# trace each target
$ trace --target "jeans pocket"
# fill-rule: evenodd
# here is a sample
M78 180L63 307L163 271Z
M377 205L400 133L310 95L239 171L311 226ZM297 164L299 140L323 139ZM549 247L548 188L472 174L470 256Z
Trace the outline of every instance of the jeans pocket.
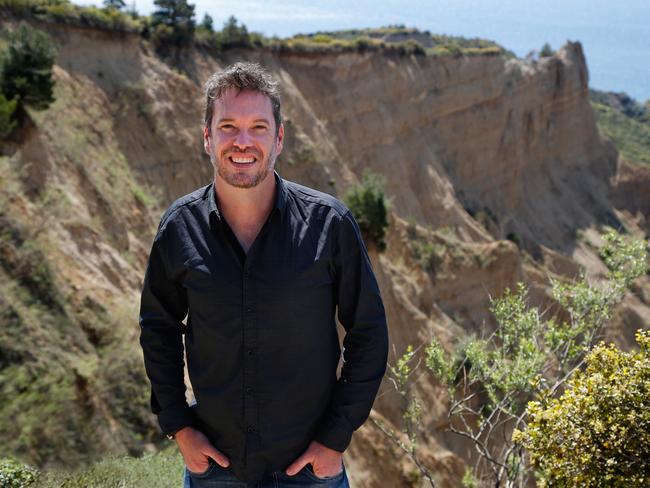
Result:
M200 473L196 473L192 471L186 466L186 468L188 472L192 477L197 478L204 478L210 475L210 474L214 469L216 465L216 463L211 457L209 460L209 464L208 468L204 471Z
M322 477L316 475L311 464L306 464L304 469L305 474L311 479L315 481L326 482L332 480L337 480L341 479L344 475L344 464L341 465L341 471L335 475Z

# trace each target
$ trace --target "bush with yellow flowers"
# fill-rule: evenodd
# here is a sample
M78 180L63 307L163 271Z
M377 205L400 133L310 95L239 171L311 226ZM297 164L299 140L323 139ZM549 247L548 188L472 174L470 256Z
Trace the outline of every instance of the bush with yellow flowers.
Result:
M641 349L637 352L624 352L611 345L599 344L586 357L586 369L575 373L561 397L532 402L528 404L529 421L525 430L515 432L513 438L528 450L533 464L539 471L541 487L613 487L638 488L650 486L650 330L639 330L635 336Z

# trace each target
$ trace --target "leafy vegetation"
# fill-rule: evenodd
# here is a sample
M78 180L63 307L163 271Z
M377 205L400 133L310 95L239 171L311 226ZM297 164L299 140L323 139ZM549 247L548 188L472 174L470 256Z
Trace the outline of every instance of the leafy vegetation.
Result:
M471 56L498 56L515 57L514 53L491 41L484 39L432 34L398 25L372 29L359 29L324 32L306 35L301 34L285 39L265 37L258 33L249 32L244 24L240 23L232 16L225 21L221 31L214 30L214 19L207 14L197 27L194 18L194 6L185 0L160 0L155 4L160 8L151 16L139 16L136 11L124 12L124 0L106 0L103 8L78 6L67 0L0 0L0 11L17 18L34 18L45 21L65 23L113 31L138 32L144 37L150 39L160 51L165 52L171 47L183 47L194 43L199 46L218 51L235 48L268 49L277 52L292 53L333 52L381 52L388 55Z
M164 50L170 47L188 47L193 43L195 26L194 15L195 5L187 3L187 0L155 0L154 4L157 8L152 15L151 20L151 26L153 30L151 37L154 44L159 49Z
M305 35L299 34L287 39L272 39L265 42L272 50L283 52L381 52L391 55L469 56L482 55L497 55L514 56L512 52L507 51L494 42L478 38L470 39L458 36L436 35L401 26L395 26L386 28L370 29L359 29L336 31L328 31ZM430 46L424 46L421 41L431 38Z
M645 108L625 94L608 93L590 90L592 103L595 112L599 129L602 134L610 139L615 143L623 158L630 162L650 167L650 101Z
M114 31L129 32L139 32L141 28L141 23L131 15L111 6L103 9L92 6L85 7L74 4L68 0L0 0L0 12L10 17L19 18L31 18L48 22L56 22L84 27L88 27Z
M41 471L31 466L22 464L14 460L8 459L0 460L0 486L8 488L77 488L100 487L104 488L145 487L174 488L182 484L183 461L176 446L170 443L165 449L159 452L146 454L140 457L123 456L117 457L108 457L87 467L70 471L64 471L60 469Z
M546 42L542 47L539 53L540 58L541 57L549 57L554 55L555 51L553 50L548 42Z
M21 463L11 458L4 459L0 459L0 485L4 488L25 488L33 484L36 480L38 476L38 471L32 467Z
M234 16L230 16L224 24L221 31L216 31L212 30L212 20L210 17L207 23L205 17L203 23L197 30L195 41L197 45L217 51L221 51L234 48L257 48L262 47L264 42L262 36L256 33L249 33L245 25L239 23Z
M531 458L547 469L552 465L540 460L548 450L558 449L556 455L574 456L574 452L566 446L566 434L549 443L545 435L536 433L542 424L546 430L554 428L545 419L557 413L556 422L585 427L581 420L604 414L603 410L582 411L592 404L575 400L571 411L560 409L554 401L572 376L584 385L583 376L575 376L585 363L585 354L591 348L603 326L610 317L613 305L619 302L634 279L648 272L647 241L622 236L612 230L605 235L600 255L609 270L606 285L590 286L583 273L576 282L567 283L551 280L553 296L564 314L545 318L544 313L528 304L526 286L520 282L513 293L507 287L503 296L492 300L490 309L496 320L496 329L486 338L470 338L457 346L455 354L449 354L435 337L424 349L425 366L447 389L451 403L448 415L450 430L472 442L477 452L477 460L473 470L464 477L465 486L494 486L525 487L532 473ZM384 433L412 458L425 477L434 485L428 468L417 453L420 405L411 397L408 379L416 371L420 360L411 345L389 371L398 392L405 401L403 424L408 441L403 441L388 427L375 421ZM632 374L631 365L619 363L618 375L604 374L597 379L608 386L600 390L586 391L588 395L620 390L625 386L618 378L625 367ZM632 401L619 414L647 423L649 418L640 404ZM599 445L590 444L589 433L584 432L584 449L594 456ZM637 379L631 379L630 394L635 398L642 393ZM635 476L646 476L647 464L634 464ZM537 444L522 441L522 434L511 434L524 431L535 437ZM542 409L530 400L542 401L553 413ZM609 420L600 419L602 426L618 422L614 417ZM567 483L551 486L603 486ZM645 443L635 455L643 456L648 448ZM592 464L589 472L597 474L596 465ZM609 409L616 405L604 397ZM573 413L573 418L565 418L564 413ZM647 399L647 382L644 395L639 397ZM594 358L603 354L597 349ZM538 426L526 431L528 425ZM647 363L642 371L647 375ZM581 456L573 460L580 464ZM540 452L528 451L527 446Z
M352 187L345 196L345 201L356 220L366 241L375 244L380 251L384 251L386 247L385 238L386 230L388 226L388 211L389 205L384 192L384 186L383 181L380 176L373 173L366 173L363 178L360 184Z
M16 29L7 33L6 49L0 52L0 137L6 137L18 126L24 123L27 117L26 109L44 110L54 101L53 94L54 81L52 77L52 69L56 53L52 41L48 35L25 25L21 25Z
M541 487L562 486L578 486L589 488L602 486L640 488L650 485L650 410L647 404L650 394L650 330L640 331L635 335L641 350L635 353L624 352L612 345L599 344L585 357L586 371L577 371L568 382L567 388L560 398L546 398L529 404L527 409L530 419L524 431L515 432L514 438L530 452L532 463L541 473Z
M13 131L16 127L17 123L14 116L18 103L19 102L15 99L8 100L4 94L0 93L0 140L7 138Z

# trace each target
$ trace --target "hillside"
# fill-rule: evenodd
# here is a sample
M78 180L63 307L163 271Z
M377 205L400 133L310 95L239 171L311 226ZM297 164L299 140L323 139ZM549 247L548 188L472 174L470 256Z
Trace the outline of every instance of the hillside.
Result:
M161 446L156 424L148 409L149 391L138 343L137 307L146 259L160 214L173 199L209 182L213 171L201 145L202 84L214 70L239 59L258 60L281 80L288 141L277 165L281 176L340 196L369 169L384 176L391 206L386 252L370 252L387 310L391 343L397 354L436 335L451 350L456 339L494 325L488 310L489 299L521 280L530 285L534 304L551 305L549 277L573 278L582 267L594 281L606 271L597 254L599 232L607 225L648 238L648 168L625 169L614 144L599 133L589 96L587 66L580 42L569 42L553 56L530 62L495 53L421 55L380 51L231 49L216 53L203 47L185 51L176 66L167 63L137 34L31 20L32 25L45 30L57 41L55 102L47 111L30 113L34 123L25 129L23 141L0 158L0 418L0 456L11 454L44 467L84 465L106 454L135 454ZM445 431L447 401L443 387L422 376L416 386L417 397L424 406L421 447L441 486L459 487L465 460L471 456L469 445ZM354 486L421 486L407 480L413 468L369 421L356 435L345 457ZM636 328L650 324L650 281L646 275L620 305L605 335L623 347L631 346ZM401 404L391 384L385 380L372 413L400 428ZM423 266L413 249L434 243L439 254L435 267Z

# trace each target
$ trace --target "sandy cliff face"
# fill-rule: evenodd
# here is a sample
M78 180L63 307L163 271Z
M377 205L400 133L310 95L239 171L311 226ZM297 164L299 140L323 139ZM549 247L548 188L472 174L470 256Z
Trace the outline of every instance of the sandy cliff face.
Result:
M96 31L47 26L60 47L55 72L57 101L48 111L34 114L35 123L24 144L6 162L10 171L30 165L9 205L25 226L44 210L41 195L49 188L61 188L65 205L38 237L66 303L64 316L79 327L79 347L96 374L74 373L85 379L74 384L92 432L74 439L91 457L103 451L136 450L156 436L154 422L146 412L146 398L126 413L111 402L119 376L102 378L106 351L81 324L80 313L90 314L89 323L99 316L90 303L110 314L116 304L129 310L111 326L120 332L107 341L126 344L134 387L128 394L140 397L147 391L138 354L136 307L147 255L160 212L175 198L211 181L211 168L201 146L202 84L213 71L238 58L262 61L282 81L288 141L277 167L283 176L340 196L368 169L383 175L392 206L387 252L371 254L388 313L391 342L400 355L408 344L421 345L436 335L450 348L458 337L493 325L488 310L489 299L521 280L528 282L534 304L550 302L547 274L574 277L582 265L596 279L605 271L591 244L600 225L622 226L643 236L642 222L616 207L617 152L599 136L588 100L586 63L579 43L568 43L554 56L532 64L490 56L469 58L391 57L376 53L306 55L230 51L218 60L196 51L181 60L186 74L170 69L136 36L117 37ZM423 406L422 454L434 471L440 486L459 486L470 447L444 430L447 401L442 388L425 375L418 380L416 391ZM408 475L415 468L388 442L370 421L356 434L346 456L354 486L421 486ZM620 308L610 333L620 344L631 345L634 329L650 322L650 289L646 278ZM387 381L382 387L372 415L400 426L400 399ZM440 253L434 267L420 265L411 251L416 240L435 242ZM8 448L40 461L77 461L72 453L39 455L36 444L25 449L12 440ZM625 191L642 192L629 177ZM57 440L43 434L41 441L56 446ZM636 209L648 216L641 197Z

